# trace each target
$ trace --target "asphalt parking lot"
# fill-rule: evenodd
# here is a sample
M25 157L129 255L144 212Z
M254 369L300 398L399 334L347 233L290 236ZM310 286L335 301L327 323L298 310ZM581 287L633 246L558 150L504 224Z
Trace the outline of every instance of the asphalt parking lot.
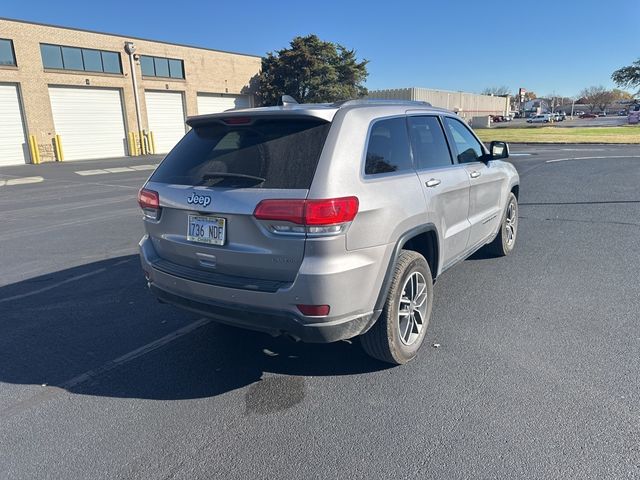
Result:
M0 478L129 478L152 479L183 478L435 478L439 479L488 478L640 478L640 286L638 268L640 253L640 149L636 146L522 145L513 147L511 160L520 172L520 230L514 255L497 259L478 254L445 273L436 284L434 308L425 346L417 360L394 369L365 357L356 341L311 346L222 326L156 302L147 291L135 252L143 228L134 196L158 158L2 168L0 178Z

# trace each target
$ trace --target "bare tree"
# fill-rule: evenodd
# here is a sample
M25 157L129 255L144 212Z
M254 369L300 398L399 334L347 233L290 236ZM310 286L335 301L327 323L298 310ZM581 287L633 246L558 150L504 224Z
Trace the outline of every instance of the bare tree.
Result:
M504 86L500 86L496 87L495 86L493 87L488 87L483 90L482 90L481 94L484 95L503 96L510 95L510 90L508 87Z
M590 105L590 112L593 112L597 108L601 111L606 111L607 107L613 103L615 99L615 94L611 91L606 89L602 86L592 86L581 91L580 94L581 100Z

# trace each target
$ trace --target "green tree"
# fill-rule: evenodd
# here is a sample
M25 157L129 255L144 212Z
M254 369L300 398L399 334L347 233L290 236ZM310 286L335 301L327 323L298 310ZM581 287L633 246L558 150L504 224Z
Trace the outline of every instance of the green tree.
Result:
M275 53L269 52L262 62L262 68L259 77L258 97L264 105L276 105L284 94L294 97L299 103L321 103L361 97L367 94L367 90L363 83L367 77L367 60L358 61L355 50L350 50L338 44L322 41L315 34L302 37L298 36L291 41L290 46Z
M637 87L640 88L640 59L638 59L629 66L621 68L613 72L611 77L616 84L621 87L626 88L633 88Z

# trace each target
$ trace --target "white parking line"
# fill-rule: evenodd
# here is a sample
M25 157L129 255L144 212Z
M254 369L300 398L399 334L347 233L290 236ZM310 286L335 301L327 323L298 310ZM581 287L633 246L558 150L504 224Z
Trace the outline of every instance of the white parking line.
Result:
M142 165L138 165L121 167L117 167L101 169L97 169L76 171L73 173L83 176L99 175L113 173L123 173L155 169L158 165L148 164L144 164Z
M44 181L44 178L40 176L35 176L31 177L25 177L17 178L6 180L0 180L0 186L24 185L25 184L39 183Z
M574 160L583 160L602 159L635 158L640 158L640 155L631 155L627 156L617 155L612 155L608 156L600 156L578 157L564 158L548 160L544 163L555 163Z
M32 291L0 299L0 303L2 303L14 300L20 299L34 295L53 289L65 284L104 272L107 268L101 268L94 271L79 275L71 277L67 279L42 288Z
M81 374L62 383L60 387L66 389L71 389L85 382L138 358L159 348L199 328L212 322L213 320L209 318L203 317L167 335L127 353L115 359L111 360L96 368Z
M203 317L193 322L158 339L129 352L115 359L108 361L100 366L76 376L56 386L46 386L47 388L17 403L0 410L0 417L4 419L8 418L15 414L18 414L39 403L49 400L65 390L69 390L97 377L158 349L169 343L182 337L205 325L211 323L212 319Z

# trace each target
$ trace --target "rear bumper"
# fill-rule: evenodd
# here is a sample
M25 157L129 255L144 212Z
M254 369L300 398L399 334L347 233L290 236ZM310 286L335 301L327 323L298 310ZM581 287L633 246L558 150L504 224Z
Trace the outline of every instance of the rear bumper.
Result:
M275 292L251 290L214 285L188 278L155 266L160 260L149 238L145 235L140 243L140 255L142 267L147 276L150 289L160 300L214 319L221 323L276 335L287 334L303 342L326 343L351 338L366 332L376 321L379 313L372 310L374 300L362 299L364 305L356 305L357 298L345 298L345 285L363 283L363 275L370 265L350 270L342 270L338 273L309 275L299 274L293 284L287 284ZM295 304L331 304L331 314L327 317L306 317L297 310ZM346 302L350 302L350 309L344 306Z
M193 299L171 293L158 287L150 281L149 287L159 300L211 318L221 323L233 326L267 333L275 336L287 334L298 340L311 343L329 343L354 337L367 330L375 320L373 314L344 319L332 322L307 323L288 312L250 308L238 305Z

